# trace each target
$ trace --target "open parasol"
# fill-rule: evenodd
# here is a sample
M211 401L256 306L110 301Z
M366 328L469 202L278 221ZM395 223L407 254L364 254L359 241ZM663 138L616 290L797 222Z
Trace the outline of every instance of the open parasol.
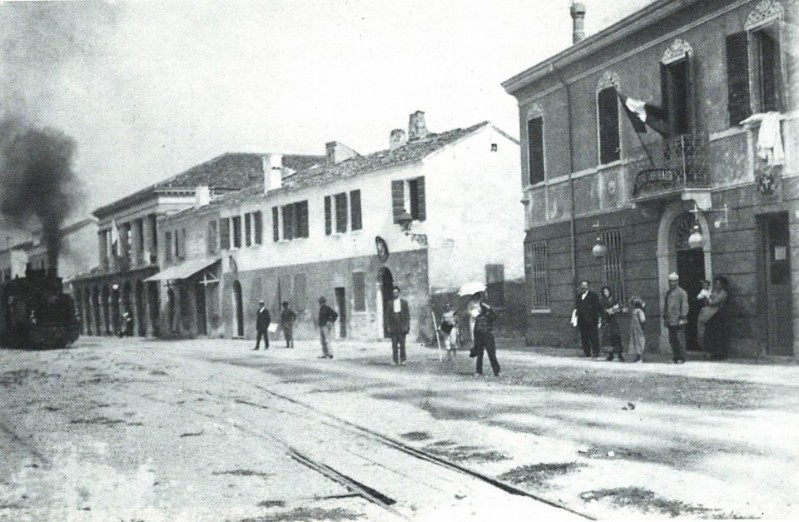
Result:
M458 294L460 296L467 296L486 291L486 285L482 282L477 281L473 281L463 284L460 288Z

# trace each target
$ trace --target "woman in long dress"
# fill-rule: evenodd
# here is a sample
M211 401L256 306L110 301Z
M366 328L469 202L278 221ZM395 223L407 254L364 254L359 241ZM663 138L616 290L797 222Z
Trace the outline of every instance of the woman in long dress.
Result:
M729 331L728 333L727 314L726 310L729 298L728 293L728 282L726 277L718 276L713 279L713 289L707 305L702 310L708 309L710 317L706 321L703 343L704 349L711 354L711 359L716 360L721 360L727 358Z
M643 330L643 325L646 319L644 311L645 305L643 301L638 297L634 297L629 301L631 302L630 327L628 345L628 354L635 357L633 362L639 363L643 363L643 355L645 348L645 338Z
M612 294L612 290L607 285L601 288L600 303L600 328L602 341L604 345L609 347L608 350L607 360L612 361L617 354L619 361L623 362L623 349L620 329L617 318L619 312L621 312L621 308L616 299Z

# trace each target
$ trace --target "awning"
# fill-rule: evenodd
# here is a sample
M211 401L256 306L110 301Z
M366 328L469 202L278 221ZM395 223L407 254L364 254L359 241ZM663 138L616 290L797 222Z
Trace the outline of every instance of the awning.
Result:
M196 274L202 270L220 261L220 258L203 258L199 259L194 259L185 261L178 265L171 266L149 277L144 281L154 281L177 280L186 279Z

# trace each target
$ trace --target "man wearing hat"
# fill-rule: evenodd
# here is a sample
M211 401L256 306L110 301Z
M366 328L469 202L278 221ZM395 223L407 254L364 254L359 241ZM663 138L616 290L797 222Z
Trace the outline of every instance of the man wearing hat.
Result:
M269 348L268 329L271 322L271 318L269 312L265 307L265 303L261 300L259 303L259 309L257 313L256 326L257 336L256 345L254 350L259 350L260 342L262 336L264 340L265 350Z
M675 363L680 364L685 362L685 358L683 341L685 326L687 325L688 305L688 297L686 291L681 288L678 284L679 278L678 274L672 272L668 277L669 290L666 292L663 309L663 320L669 332L669 340L673 355L673 359Z
M320 307L319 312L318 321L320 332L320 337L323 354L318 358L333 359L332 347L333 326L338 317L338 313L326 304L326 300L323 295L319 300Z

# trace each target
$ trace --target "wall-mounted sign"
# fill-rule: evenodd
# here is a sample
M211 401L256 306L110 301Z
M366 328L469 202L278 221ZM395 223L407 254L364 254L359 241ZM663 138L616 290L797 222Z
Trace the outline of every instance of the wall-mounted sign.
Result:
M377 257L379 258L382 263L386 262L389 256L389 251L386 243L384 239L379 236L375 236L375 241Z
M677 178L673 170L660 168L658 169L652 169L642 170L636 175L633 192L633 197L647 190L653 188L661 189L675 187Z

